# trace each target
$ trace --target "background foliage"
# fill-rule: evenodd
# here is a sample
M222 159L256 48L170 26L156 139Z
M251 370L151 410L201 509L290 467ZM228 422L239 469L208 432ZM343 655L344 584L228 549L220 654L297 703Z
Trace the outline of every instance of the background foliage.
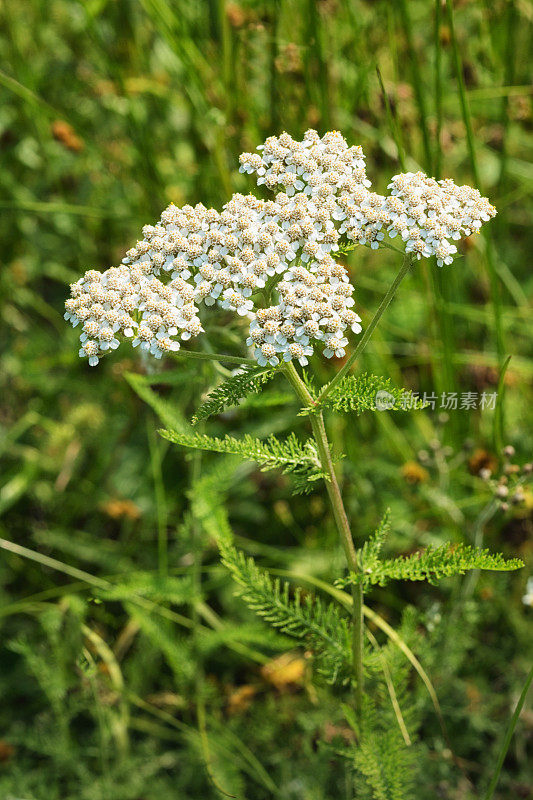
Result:
M441 581L438 586L392 582L373 591L371 606L394 626L412 604L400 631L424 664L440 700L448 741L422 683L405 671L425 743L415 797L472 798L487 785L504 731L527 672L531 612L520 603L531 568L532 499L503 513L477 473L485 466L499 474L500 444L514 444L519 465L531 455L531 203L531 103L527 52L533 13L523 0L455 2L453 27L446 6L426 0L271 0L264 2L157 0L4 0L0 5L0 111L1 173L0 536L27 549L3 551L1 560L0 797L101 799L247 797L311 798L350 797L349 769L343 755L351 737L327 686L312 688L305 651L263 625L235 599L231 575L220 565L210 526L216 525L215 490L228 494L230 517L238 546L270 569L334 581L344 564L319 480L308 497L291 497L289 476L250 465L236 469L232 455L189 454L157 436L154 406L168 428L185 431L202 395L221 377L211 367L185 361L162 373L126 353L91 370L77 357L77 336L61 318L66 286L88 267L110 267L169 201L221 205L233 191L248 191L252 184L236 170L238 156L274 132L337 128L367 153L369 174L380 192L402 165L477 185L500 210L488 237L465 241L462 258L449 270L421 264L405 282L384 324L366 351L359 370L391 377L393 384L421 392L495 392L504 356L513 355L504 380L503 428L493 410L354 413L330 419L350 515L359 545L391 507L390 554L451 542L486 546L526 560L525 570ZM255 396L205 422L211 436L287 434L296 409L281 377L264 387L265 408ZM367 322L397 267L395 253L359 250L347 256L363 321ZM501 798L530 797L527 764L532 738L531 711L522 713L498 790ZM243 331L221 311L215 349L235 350ZM332 367L317 360L313 366L322 382ZM303 442L307 421L298 419L295 432ZM383 738L384 759L395 745Z

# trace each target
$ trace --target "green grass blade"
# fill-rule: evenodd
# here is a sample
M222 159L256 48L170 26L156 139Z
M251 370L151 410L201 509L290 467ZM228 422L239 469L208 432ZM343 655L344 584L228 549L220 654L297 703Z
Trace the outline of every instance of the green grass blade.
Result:
M494 417L493 437L495 452L499 458L501 456L503 448L504 432L504 411L505 375L511 359L510 354L505 361L500 371L497 389L496 407Z
M480 175L478 166L475 143L470 110L463 74L463 65L455 29L453 5L453 0L446 0L446 4L450 29L451 42L463 122L465 127L470 164L476 188L481 189ZM500 287L495 267L495 256L490 239L487 235L487 265L491 288L491 296L494 315L496 344L500 362L503 361L505 350L501 306Z
M455 30L455 25L453 5L453 0L446 0L453 56L459 95L461 109L466 135L469 154L470 164L476 186L480 189L480 179L470 109L466 91L463 73L463 65Z
M387 121L393 138L396 145L399 163L403 172L407 171L405 160L405 156L401 133L398 122L393 113L387 92L386 92L381 73L379 68L377 65L376 71L381 90L386 111Z
M533 666L532 666L525 683L506 732L502 745L494 773L483 800L492 800L511 741L515 729L527 696L530 687L533 679Z
M425 97L425 89L422 83L420 65L420 57L415 49L413 35L413 27L409 13L407 0L398 0L398 6L407 47L407 55L411 69L411 77L416 100L418 108L424 156L424 165L426 170L430 172L432 162L427 108Z

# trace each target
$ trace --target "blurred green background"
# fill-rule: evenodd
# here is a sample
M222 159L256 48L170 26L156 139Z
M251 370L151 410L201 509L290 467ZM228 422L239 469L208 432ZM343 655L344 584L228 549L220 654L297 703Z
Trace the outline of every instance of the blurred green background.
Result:
M502 386L503 430L490 410L365 415L330 421L334 445L348 453L341 466L348 505L358 542L374 528L387 505L393 510L392 551L403 552L444 541L476 541L527 561L525 570L434 587L393 585L375 592L373 606L396 625L406 604L417 606L419 643L439 696L454 751L474 784L483 789L528 667L532 612L521 601L532 565L532 500L482 519L492 497L479 469L501 470L500 444L514 444L519 466L531 458L532 355L531 350L531 70L528 56L533 10L524 0L464 0L443 6L438 0L273 0L262 2L163 0L4 0L0 3L1 313L0 392L0 537L28 549L21 554L4 548L0 561L1 626L0 797L94 800L219 797L221 788L241 798L347 798L346 766L334 747L347 734L332 693L312 688L297 650L276 680L266 667L286 649L286 640L269 634L233 599L231 582L217 562L216 548L189 511L189 487L217 459L189 457L158 438L156 417L124 377L131 371L143 376L133 386L173 403L177 415L189 417L200 395L219 378L212 368L184 365L164 375L126 349L91 370L77 356L77 335L61 317L68 285L87 269L114 266L168 202L222 205L233 191L250 191L253 183L238 172L238 155L284 129L297 138L307 127L341 130L350 144L362 144L375 190L384 193L390 176L405 168L476 185L500 212L483 236L468 238L452 268L421 262L405 283L360 366L420 392L496 392L504 360L512 355ZM273 568L287 568L332 580L341 572L342 558L319 485L308 499L292 498L286 478L247 469L238 474L228 502L239 545ZM419 797L474 797L421 690L419 698L425 759ZM244 430L260 435L306 429L279 378L268 391L269 409L255 410L252 402L209 423L215 434ZM397 268L397 255L360 249L348 257L359 313L367 323ZM533 735L532 711L525 711L516 731L497 797L531 797L527 763ZM243 328L221 312L209 339L215 348L238 353ZM322 381L332 367L316 361L313 367Z

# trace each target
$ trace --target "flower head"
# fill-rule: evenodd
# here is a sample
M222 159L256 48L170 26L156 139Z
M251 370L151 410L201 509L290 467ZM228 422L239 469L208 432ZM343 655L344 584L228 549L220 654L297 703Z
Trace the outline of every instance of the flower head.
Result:
M435 255L439 266L451 264L458 247L452 242L480 231L482 223L495 216L497 210L477 190L467 186L458 186L450 179L437 181L421 172L395 175L388 187L391 191L391 196L387 198L386 205L390 220L388 228L389 235L393 237L400 234L405 244L405 252L413 252L418 259Z
M105 352L119 347L120 337L130 338L133 344L160 358L203 331L200 310L217 305L249 321L248 343L260 364L274 364L295 359L304 365L318 343L326 357L345 356L346 332L361 333L361 318L352 310L354 290L345 267L335 259L341 243L361 244L375 250L383 244L386 235L399 238L405 250L419 258L435 255L439 266L451 263L457 250L453 242L478 230L497 211L474 188L457 186L450 180L436 181L419 172L393 176L388 197L372 191L366 172L364 154L359 146L350 146L339 132L331 131L322 136L310 129L299 142L286 133L268 138L255 154L243 153L240 157L240 171L255 175L258 185L264 185L274 193L270 200L235 193L219 212L202 204L166 207L156 225L143 226L142 237L126 254L121 265L102 272L92 269L71 287L71 297L65 302L65 319L81 329L81 354L94 366Z

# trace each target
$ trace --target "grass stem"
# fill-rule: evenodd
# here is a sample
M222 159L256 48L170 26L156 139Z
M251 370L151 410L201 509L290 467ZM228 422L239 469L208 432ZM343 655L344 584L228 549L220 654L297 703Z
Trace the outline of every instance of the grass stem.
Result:
M463 65L455 30L454 13L452 0L446 0L453 56L458 87L460 104L466 135L470 164L476 188L481 189L480 175L478 166L470 108L466 90L463 72ZM505 355L505 348L501 307L500 286L496 270L495 255L490 238L487 237L486 259L491 289L492 303L494 315L496 345L501 366Z
M168 573L168 547L167 524L167 508L162 470L161 445L159 437L156 437L156 430L151 419L147 417L147 428L150 458L155 495L158 535L158 567L159 573L162 578L166 577Z
M533 666L529 673L514 711L504 738L494 773L483 800L492 800L500 775L509 746L521 712L523 707L530 687L533 680Z
M412 31L413 27L409 14L407 0L399 0L398 5L407 46L408 58L411 68L412 82L419 113L424 157L424 163L426 170L430 170L432 161L428 123L428 118L425 97L425 90L422 84L420 64L420 59L415 50Z
M407 172L404 149L399 124L392 110L388 94L387 94L379 67L377 65L376 71L382 94L386 113L387 121L396 146L398 159L402 172Z
M434 89L435 93L435 110L436 118L435 141L435 147L433 171L436 179L441 179L441 163L442 157L441 142L442 120L442 53L440 40L442 9L442 0L435 0L434 49L435 47L435 85Z

